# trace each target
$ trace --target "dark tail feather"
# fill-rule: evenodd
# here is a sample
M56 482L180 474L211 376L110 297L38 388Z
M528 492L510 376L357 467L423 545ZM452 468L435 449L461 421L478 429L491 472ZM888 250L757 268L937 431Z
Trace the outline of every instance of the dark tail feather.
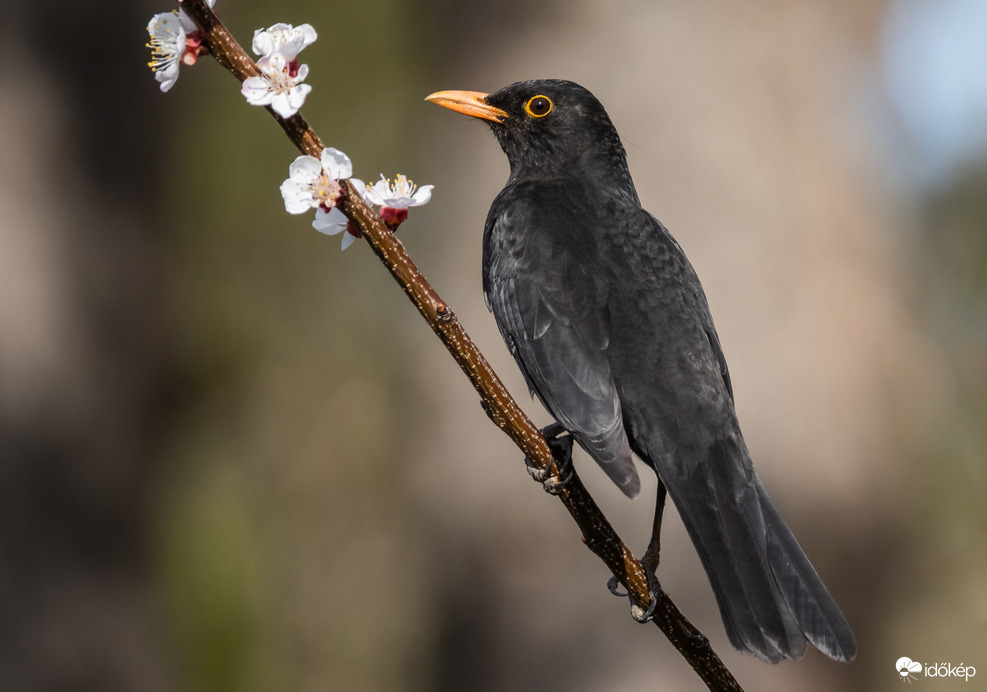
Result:
M809 642L829 657L839 661L852 661L856 655L856 642L849 624L805 555L791 531L774 506L759 479L755 475L755 481L768 530L767 554L775 582L789 609L794 614L800 628Z
M767 495L751 465L742 439L739 444L728 440L714 444L706 461L696 465L688 476L675 478L663 473L663 479L697 549L711 583L729 639L735 647L768 662L802 658L807 640L833 659L850 661L856 653L851 629Z

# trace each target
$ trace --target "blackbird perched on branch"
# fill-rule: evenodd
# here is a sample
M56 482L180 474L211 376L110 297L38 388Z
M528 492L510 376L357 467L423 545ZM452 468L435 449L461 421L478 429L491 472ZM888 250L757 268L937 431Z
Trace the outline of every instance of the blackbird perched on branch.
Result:
M855 658L856 646L851 629L755 474L735 413L730 376L700 281L678 243L657 219L641 207L620 139L601 103L585 88L562 79L518 82L491 94L465 91L439 91L426 99L459 112L487 121L508 158L511 177L491 205L483 236L483 286L486 303L530 388L560 424L630 498L641 490L632 452L658 473L659 491L653 538L643 561L650 580L657 565L661 517L666 487L703 562L732 645L769 662L801 658L807 640L829 657L845 662Z

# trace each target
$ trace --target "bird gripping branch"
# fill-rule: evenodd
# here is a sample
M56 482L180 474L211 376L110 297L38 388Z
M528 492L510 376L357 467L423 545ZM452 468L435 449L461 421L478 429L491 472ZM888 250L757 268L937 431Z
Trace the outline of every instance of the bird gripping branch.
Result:
M807 641L834 660L849 661L857 654L852 631L756 475L737 419L728 369L700 281L685 254L666 228L640 205L620 139L603 106L588 90L567 80L540 80L515 83L494 93L443 90L426 99L488 123L510 162L510 178L489 209L483 237L483 282L485 301L531 390L570 435L630 498L639 494L640 483L632 453L657 473L660 486L653 534L644 564L651 574L656 567L665 488L679 511L708 575L731 643L737 648L772 663L802 657Z

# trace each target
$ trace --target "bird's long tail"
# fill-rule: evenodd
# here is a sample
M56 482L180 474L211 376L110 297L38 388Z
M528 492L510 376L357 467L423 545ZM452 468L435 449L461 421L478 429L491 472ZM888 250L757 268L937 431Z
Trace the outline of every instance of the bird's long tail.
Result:
M692 468L690 474L664 480L707 571L731 644L770 663L802 657L807 641L835 660L850 661L857 651L850 627L756 476L742 440L738 443L714 442L706 459Z
M755 475L755 480L761 502L761 507L767 526L767 557L775 583L786 604L808 641L829 657L839 661L850 661L856 656L856 643L851 629L843 614L831 596L795 538L793 534L776 509L759 479Z

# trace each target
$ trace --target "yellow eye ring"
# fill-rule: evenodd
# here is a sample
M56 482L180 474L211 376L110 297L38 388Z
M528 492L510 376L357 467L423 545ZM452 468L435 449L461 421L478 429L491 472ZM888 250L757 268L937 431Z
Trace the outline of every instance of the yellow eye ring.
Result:
M524 106L525 111L532 117L539 118L547 116L553 109L553 103L547 96L541 95L536 95L529 99Z

